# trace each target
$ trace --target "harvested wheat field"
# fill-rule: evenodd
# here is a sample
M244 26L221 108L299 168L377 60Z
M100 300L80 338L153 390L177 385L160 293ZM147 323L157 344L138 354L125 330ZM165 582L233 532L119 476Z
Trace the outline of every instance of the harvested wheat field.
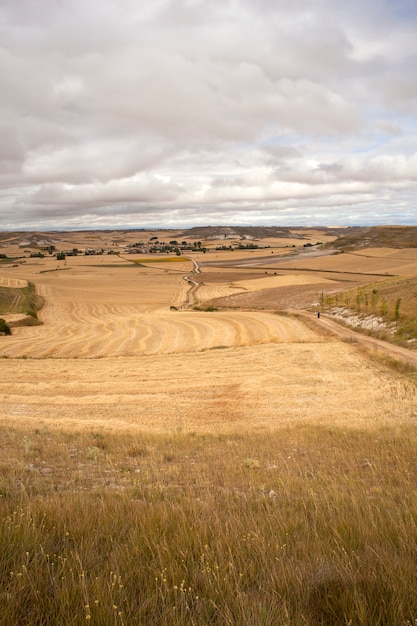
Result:
M97 359L2 360L0 418L9 424L69 428L101 428L113 430L142 430L168 433L177 431L220 432L260 429L275 429L292 424L309 423L367 429L395 422L399 424L413 420L417 399L415 387L375 367L348 345L334 341L324 342L310 331L304 330L304 342L293 334L291 343L228 348L181 355L166 355L135 357L108 357Z
M1 418L10 422L77 428L99 426L110 429L140 429L169 432L178 429L197 431L275 428L294 422L341 424L351 427L369 427L392 420L397 422L411 419L416 398L414 388L380 369L358 353L355 347L327 338L308 327L301 320L267 311L197 311L186 305L194 265L188 259L134 259L115 258L110 264L94 258L75 258L62 265L51 259L44 259L16 268L10 268L2 281L17 286L29 278L46 301L39 315L42 326L16 328L11 337L2 337L0 347L1 361ZM216 274L213 284L204 272L195 276L207 282L199 286L195 297L204 299L236 292L251 294L268 292L272 289L306 286L316 290L328 281L309 275L243 277L237 272L235 281L220 283Z
M313 271L330 272L340 272L348 274L380 275L396 274L401 275L416 274L417 270L417 248L395 250L391 248L379 249L368 248L364 251L349 252L316 258L308 258L289 260L285 262L280 262L279 267L282 269L293 267L302 268Z
M0 305L10 322L20 306L43 323L37 326L13 326L11 336L0 335L0 554L1 623L52 626L63 624L194 626L232 626L246 624L299 626L381 624L412 626L417 615L415 562L417 557L416 450L417 390L412 362L407 369L386 360L387 344L367 336L367 349L379 349L371 356L362 350L358 334L343 328L325 315L305 311L321 294L352 289L369 279L353 274L369 261L343 254L320 258L304 254L302 238L298 260L306 270L288 270L265 262L272 254L236 250L226 254L194 250L189 257L142 253L123 247L128 242L136 247L138 237L191 239L181 233L97 233L65 234L65 238L16 235L10 259L0 265ZM18 256L18 248L46 242L62 250L78 245L108 245L110 256ZM415 262L411 251L403 255L369 253L374 272ZM312 261L336 271L320 272L307 265ZM405 278L403 290L415 284Z

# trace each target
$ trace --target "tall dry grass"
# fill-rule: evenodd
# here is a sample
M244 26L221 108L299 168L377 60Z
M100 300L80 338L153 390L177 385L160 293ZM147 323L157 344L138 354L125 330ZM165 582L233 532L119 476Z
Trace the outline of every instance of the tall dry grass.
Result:
M164 436L114 434L110 432L66 433L48 430L1 430L0 539L0 623L5 625L108 624L212 625L330 624L403 625L417 623L417 468L416 459L417 430L414 426L361 432L303 425L273 432L214 436L180 433Z

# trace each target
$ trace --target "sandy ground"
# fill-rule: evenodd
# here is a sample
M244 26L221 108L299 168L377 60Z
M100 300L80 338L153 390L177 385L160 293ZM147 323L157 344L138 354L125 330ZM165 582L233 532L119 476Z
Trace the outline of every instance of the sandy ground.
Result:
M180 308L187 300L189 285L183 278L193 270L191 262L177 264L167 262L136 266L122 259L71 258L65 265L47 258L0 270L11 285L14 280L32 280L47 302L40 315L43 326L14 329L13 336L0 338L0 365L0 420L6 425L71 428L140 429L161 432L272 429L311 422L347 428L371 428L384 424L398 425L417 418L417 388L401 376L387 371L361 354L354 345L322 335L299 319L258 310L226 310L207 312ZM248 296L294 289L319 289L317 278L310 276L262 276L246 279L239 273L235 285ZM228 281L204 285L207 295L230 285Z

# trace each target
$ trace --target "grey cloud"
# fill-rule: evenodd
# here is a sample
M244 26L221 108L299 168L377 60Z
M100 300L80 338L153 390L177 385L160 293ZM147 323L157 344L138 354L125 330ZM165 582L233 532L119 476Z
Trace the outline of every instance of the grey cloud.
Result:
M416 101L415 60L417 56L416 10L411 0L398 3L376 0L335 4L330 0L284 2L280 0L227 0L213 4L197 0L157 0L147 4L133 0L3 0L0 6L0 120L0 223L10 226L40 221L51 226L65 218L72 224L86 220L137 224L140 219L197 223L224 219L261 222L272 219L300 219L315 213L319 203L333 221L352 218L346 208L356 198L367 220L380 201L398 209L395 193L400 194L403 214L411 216L415 189Z
M139 204L145 202L163 202L175 200L182 191L178 185L170 183L164 183L153 177L143 176L133 180L120 180L104 184L91 184L70 186L57 183L43 185L29 193L29 197L20 197L19 204L30 204L36 206L44 206L48 205L63 206L93 207L98 205L102 207L115 204L132 203Z
M25 153L24 148L20 140L18 131L19 130L0 122L0 179L11 174L16 174L20 173L24 158Z

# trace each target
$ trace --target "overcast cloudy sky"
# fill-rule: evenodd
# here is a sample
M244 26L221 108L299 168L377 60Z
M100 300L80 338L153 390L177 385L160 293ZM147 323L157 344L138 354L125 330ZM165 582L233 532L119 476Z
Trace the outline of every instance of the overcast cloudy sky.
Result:
M0 228L161 227L217 224L290 225L417 224L417 0L94 0L0 0Z

